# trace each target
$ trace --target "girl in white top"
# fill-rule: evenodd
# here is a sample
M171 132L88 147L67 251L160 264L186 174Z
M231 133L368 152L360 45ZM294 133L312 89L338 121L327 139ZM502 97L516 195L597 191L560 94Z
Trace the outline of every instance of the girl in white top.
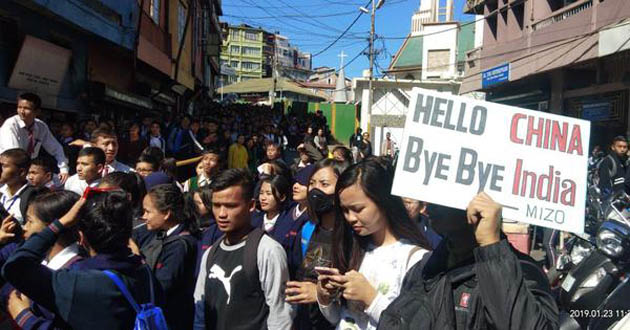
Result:
M339 329L376 329L382 312L399 294L406 271L419 262L425 263L429 256L429 244L409 218L401 198L390 194L393 178L393 168L388 164L376 159L370 159L350 167L339 177L336 187L339 209L334 231L333 246L339 247L333 250L333 268L315 268L318 272L317 298L320 309L325 317Z

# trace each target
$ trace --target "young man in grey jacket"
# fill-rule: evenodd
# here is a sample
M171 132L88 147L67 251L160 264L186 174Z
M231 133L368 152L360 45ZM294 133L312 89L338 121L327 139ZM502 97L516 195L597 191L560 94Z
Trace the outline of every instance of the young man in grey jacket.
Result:
M286 255L281 245L258 229L251 227L251 214L255 208L253 180L247 171L242 169L229 169L220 174L212 181L212 209L219 229L224 233L223 237L204 253L202 260L194 294L195 304L195 329L259 329L263 328L276 329L291 329L294 312L293 307L284 301L285 284L289 279Z

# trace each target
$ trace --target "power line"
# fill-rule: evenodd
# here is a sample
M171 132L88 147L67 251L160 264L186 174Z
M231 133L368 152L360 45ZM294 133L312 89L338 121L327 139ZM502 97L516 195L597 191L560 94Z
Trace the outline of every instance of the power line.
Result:
M315 57L325 52L329 49L338 41L353 27L363 14L363 12L359 12L357 16L349 26L344 30L340 36L335 39L332 43L320 51L319 51L312 55L312 57ZM368 6L371 2L372 1L368 1L368 3L364 6Z
M222 16L224 17L237 18L257 20L261 20L279 18L317 18L332 17L341 16L345 16L356 13L356 11L348 11L344 12L316 15L308 15L301 14L293 15L289 14L289 15L265 16L259 16L255 17L251 16L225 15Z

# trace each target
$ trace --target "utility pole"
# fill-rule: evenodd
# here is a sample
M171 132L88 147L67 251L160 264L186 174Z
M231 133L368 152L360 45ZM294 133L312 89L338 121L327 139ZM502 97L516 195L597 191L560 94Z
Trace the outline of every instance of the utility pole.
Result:
M374 102L373 81L374 52L375 26L376 7L375 0L372 0L371 9L371 25L369 45L369 83L368 87L369 93L367 131L370 132L371 128L371 123L372 107ZM370 134L370 136L372 139L374 134Z
M278 78L276 72L277 63L277 59L275 43L275 38L274 40L273 54L272 61L272 90L270 93L270 104L272 108L273 109L275 102L275 96L277 84L277 80Z

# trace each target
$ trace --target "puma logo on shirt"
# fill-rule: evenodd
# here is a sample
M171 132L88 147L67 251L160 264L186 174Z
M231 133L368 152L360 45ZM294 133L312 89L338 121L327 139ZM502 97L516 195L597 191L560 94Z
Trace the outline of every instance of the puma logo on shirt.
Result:
M214 278L219 280L223 285L228 296L227 303L225 304L229 305L230 299L231 289L231 285L230 281L235 274L242 270L242 266L240 265L233 269L229 277L225 277L225 272L219 265L215 264L210 268L209 280Z

